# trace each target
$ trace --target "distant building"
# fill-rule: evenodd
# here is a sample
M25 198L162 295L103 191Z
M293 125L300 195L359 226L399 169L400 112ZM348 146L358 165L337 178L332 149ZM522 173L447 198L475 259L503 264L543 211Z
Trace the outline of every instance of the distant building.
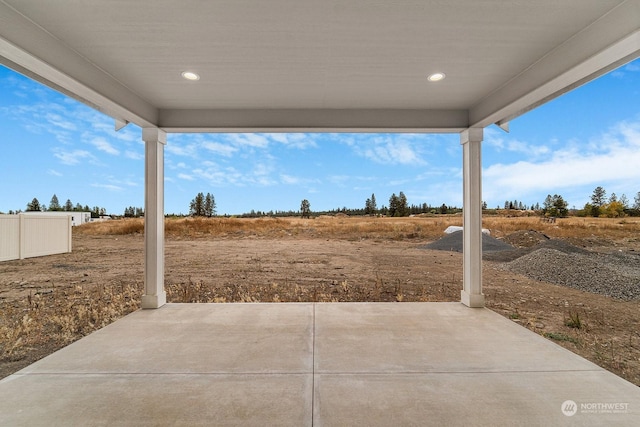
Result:
M27 215L55 216L70 216L72 226L76 226L81 225L85 223L91 222L91 212L78 212L74 211L70 212L66 211L28 211L23 213Z
M110 220L114 219L110 216L108 215L100 215L99 217L93 218L93 217L88 220L91 222L98 222Z

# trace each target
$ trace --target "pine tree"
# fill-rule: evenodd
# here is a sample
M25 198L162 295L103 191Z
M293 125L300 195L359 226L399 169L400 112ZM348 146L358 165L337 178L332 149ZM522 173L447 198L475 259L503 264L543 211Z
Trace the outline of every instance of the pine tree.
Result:
M629 203L626 195L623 193L619 200L624 210L629 208Z
M310 207L310 203L307 199L303 199L301 202L300 211L301 217L304 218L310 218L311 211Z
M600 215L601 209L605 204L606 192L601 186L597 186L594 190L591 196L592 216L597 217Z
M567 217L568 215L568 208L567 210L568 203L559 195L554 195L553 198L553 206L555 210L556 215L553 216L562 217Z
M204 194L201 192L196 195L196 197L190 202L190 216L205 216Z
M48 210L51 211L58 211L62 210L61 205L60 207L59 201L55 193L53 195L50 202Z
M550 194L548 194L544 201L543 208L542 210L545 215L549 214L551 216L556 216L551 214L550 212L553 207L553 200Z
M389 200L388 215L392 217L397 216L397 213L399 200L395 193L392 193L392 194Z
M41 206L37 198L34 198L31 202L27 204L27 207L26 211L42 211Z
M553 217L566 217L568 214L568 210L567 208L568 204L561 195L555 194L552 196L548 195L544 203L543 213L548 216Z
M67 199L64 206L64 211L69 212L73 211L73 205L70 199Z
M376 215L377 211L377 204L376 200L375 195L373 192L370 199L370 208L371 214Z
M401 191L399 194L398 199L397 212L397 216L408 216L409 214L408 210L407 199L404 193Z
M204 206L204 210L205 216L210 217L214 216L216 212L216 205L214 196L209 193L205 196Z

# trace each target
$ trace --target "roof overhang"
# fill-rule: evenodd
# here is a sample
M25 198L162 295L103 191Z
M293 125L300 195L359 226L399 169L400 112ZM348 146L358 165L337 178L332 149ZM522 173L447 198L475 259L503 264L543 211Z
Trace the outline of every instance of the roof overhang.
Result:
M124 123L131 122L143 127L159 127L169 132L302 131L335 132L457 132L470 127L485 127L494 123L503 124L533 108L640 56L640 0L582 0L519 2L461 0L448 2L408 1L391 5L387 2L310 0L306 2L283 0L247 2L221 1L204 2L138 1L118 11L108 2L0 0L0 63L87 104ZM178 73L192 66L204 77L197 83L181 81ZM442 83L426 83L427 72L444 71L448 76ZM197 36L199 41L193 45L184 39Z

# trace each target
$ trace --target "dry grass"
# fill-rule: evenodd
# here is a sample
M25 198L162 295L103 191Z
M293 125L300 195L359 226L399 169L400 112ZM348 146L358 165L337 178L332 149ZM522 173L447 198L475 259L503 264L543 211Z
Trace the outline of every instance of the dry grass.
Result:
M408 238L433 239L442 235L442 231L449 225L462 225L462 218L458 215L447 216L443 215L434 217L392 218L360 217L320 217L313 219L289 218L224 218L220 217L206 218L166 218L165 223L165 236L172 238L228 237L258 236L271 237L282 237L306 235L313 237L335 238L352 240L369 239L389 239L396 240ZM144 219L123 219L119 220L90 223L74 229L76 233L88 235L113 235L142 234L144 230Z
M463 218L459 215L439 215L430 217L390 218L362 217L320 217L313 219L289 218L262 218L256 219L242 218L169 218L165 220L165 233L167 237L177 238L265 236L270 237L307 236L350 240L373 239L391 240L412 239L432 240L442 236L443 230L450 225L461 226ZM640 218L563 218L554 223L542 222L539 217L484 217L483 227L490 229L494 237L501 237L520 230L535 230L555 238L583 238L598 237L612 239L622 239L640 235ZM75 228L74 232L89 235L111 235L142 234L144 230L144 219L124 219L120 220L91 223Z
M30 352L40 348L51 352L111 323L129 313L138 309L141 289L135 286L122 284L118 285L86 288L78 285L72 288L65 287L61 289L51 288L38 290L22 300L14 301L11 305L3 304L3 314L0 318L0 361L20 361Z
M346 280L338 283L325 283L308 286L286 283L273 283L269 285L262 285L239 283L232 286L221 286L200 281L194 282L190 279L185 283L166 284L167 301L174 303L220 303L265 302L357 302L365 301L372 302L419 302L442 301L455 301L460 296L459 283L454 280L448 282L442 281L434 283L429 286L421 286L417 288L404 288L400 282L389 283L378 279L373 283L366 285L351 283Z
M144 234L144 219L132 219L128 218L114 221L102 221L87 223L77 227L74 227L73 232L77 234L90 235L94 236L111 235Z
M640 231L640 217L618 218L582 218L574 217L558 219L555 223L542 222L539 217L515 217L511 218L499 217L484 217L483 226L490 229L495 237L500 237L521 230L535 230L555 238L588 238L595 237L611 239L623 239L638 235Z

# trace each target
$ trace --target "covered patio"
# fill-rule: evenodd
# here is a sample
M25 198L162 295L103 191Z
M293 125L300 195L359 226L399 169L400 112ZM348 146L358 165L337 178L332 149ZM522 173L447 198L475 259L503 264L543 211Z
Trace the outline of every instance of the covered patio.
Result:
M482 180L481 146L484 128L495 124L508 132L509 121L640 56L640 0L440 1L411 0L396 2L358 0L192 1L147 0L135 2L0 0L0 63L83 102L112 117L118 130L131 123L140 126L145 147L145 287L141 305L148 309L133 314L0 382L0 423L23 425L54 424L272 424L276 425L455 424L639 424L640 394L638 388L483 308L481 228ZM409 304L167 305L164 287L164 151L168 134L186 132L374 132L459 133L463 151L464 243L462 304ZM624 413L583 413L579 403L628 404ZM568 416L559 409L566 399L577 403L575 416Z
M636 386L487 309L470 310L459 303L292 303L284 304L168 304L157 310L143 310L132 314L3 380L0 384L0 425L254 425L303 426L476 425L480 426L517 425L596 425L637 426L640 421L640 391Z

